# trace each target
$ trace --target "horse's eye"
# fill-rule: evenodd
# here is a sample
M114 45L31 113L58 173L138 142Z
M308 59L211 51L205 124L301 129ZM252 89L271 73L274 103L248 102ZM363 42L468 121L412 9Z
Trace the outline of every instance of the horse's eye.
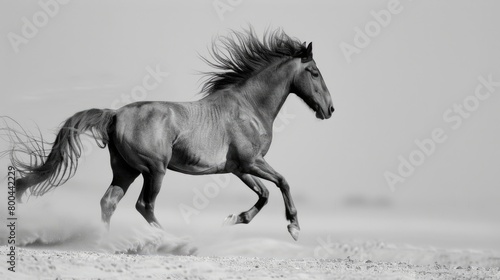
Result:
M315 69L309 68L311 67L306 67L305 70L307 71L315 78L319 77L319 71Z

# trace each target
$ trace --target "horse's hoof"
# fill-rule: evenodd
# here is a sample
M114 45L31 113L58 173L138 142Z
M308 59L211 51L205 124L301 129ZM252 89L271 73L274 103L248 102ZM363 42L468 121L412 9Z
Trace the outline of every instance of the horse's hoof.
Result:
M223 226L235 225L237 222L238 216L234 214L229 215L225 220L224 219Z
M299 236L300 229L298 228L299 227L293 224L289 224L287 227L289 232L294 240L297 241Z

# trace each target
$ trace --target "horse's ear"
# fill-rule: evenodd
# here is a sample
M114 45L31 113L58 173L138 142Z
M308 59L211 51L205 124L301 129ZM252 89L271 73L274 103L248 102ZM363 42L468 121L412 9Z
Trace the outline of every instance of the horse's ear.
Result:
M306 50L303 55L301 60L303 63L311 61L313 57L312 50L312 42L307 46Z
M307 44L305 40L302 45L303 45L304 48L306 48Z

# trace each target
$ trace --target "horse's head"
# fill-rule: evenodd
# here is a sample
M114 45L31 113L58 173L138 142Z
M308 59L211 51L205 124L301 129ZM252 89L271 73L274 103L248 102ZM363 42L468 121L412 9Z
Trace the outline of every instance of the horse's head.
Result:
M309 43L306 49L296 58L298 65L298 70L295 75L291 87L291 92L303 99L308 106L316 112L316 117L322 119L326 119L330 118L334 110L330 93L316 64L312 57L312 43Z

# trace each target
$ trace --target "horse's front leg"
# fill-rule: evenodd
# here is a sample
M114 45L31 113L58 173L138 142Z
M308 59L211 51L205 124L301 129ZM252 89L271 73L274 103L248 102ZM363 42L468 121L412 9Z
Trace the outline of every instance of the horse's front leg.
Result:
M259 196L259 198L255 205L247 211L243 212L238 215L232 214L227 217L224 222L225 225L231 225L241 223L248 224L267 203L269 195L269 192L263 183L257 178L249 174L233 173L237 176L251 189Z
M283 176L277 172L262 158L261 158L254 161L248 168L248 173L272 182L275 183L282 193L286 210L286 218L291 222L288 226L288 230L294 240L298 240L299 233L300 229L297 216L297 211L295 207L290 193L290 189L289 185Z

